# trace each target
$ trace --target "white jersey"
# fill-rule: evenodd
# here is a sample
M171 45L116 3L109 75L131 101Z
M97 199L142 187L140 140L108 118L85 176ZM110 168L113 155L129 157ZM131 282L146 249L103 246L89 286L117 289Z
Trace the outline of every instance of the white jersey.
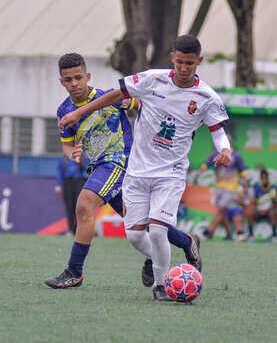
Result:
M224 106L219 96L205 83L196 76L195 86L187 88L181 88L176 86L172 79L174 72L166 69L156 69L128 76L119 81L121 89L126 97L133 96L141 100L141 106L135 122L134 133L134 141L132 147L128 165L127 174L138 177L172 177L185 178L189 163L187 156L190 150L195 131L204 124L212 131L220 127L220 123L228 119Z

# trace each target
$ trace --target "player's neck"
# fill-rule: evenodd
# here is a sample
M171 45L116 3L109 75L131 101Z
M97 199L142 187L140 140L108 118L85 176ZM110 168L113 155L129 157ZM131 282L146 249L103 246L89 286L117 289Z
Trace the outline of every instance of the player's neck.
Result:
M83 93L85 94L79 95L81 96L75 97L71 96L72 101L76 104L81 103L87 100L88 100L89 96L90 93L93 88L89 86L88 86L86 90L87 91Z
M174 83L177 87L184 88L189 88L194 86L195 82L195 78L194 76L191 80L185 81L183 81L177 78L176 74L175 73L172 79Z

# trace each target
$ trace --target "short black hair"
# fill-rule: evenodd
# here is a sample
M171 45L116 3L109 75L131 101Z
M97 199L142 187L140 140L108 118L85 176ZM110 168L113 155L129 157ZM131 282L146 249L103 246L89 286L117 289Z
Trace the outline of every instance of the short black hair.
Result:
M194 53L198 56L200 56L201 52L201 44L197 37L193 35L187 34L186 34L178 37L177 38L175 41L174 47L174 51L179 51L185 53Z
M268 177L269 175L268 171L266 169L262 169L260 172L260 177L264 176Z
M64 69L81 66L86 70L86 64L84 58L80 54L76 53L67 53L60 57L58 64L60 73Z

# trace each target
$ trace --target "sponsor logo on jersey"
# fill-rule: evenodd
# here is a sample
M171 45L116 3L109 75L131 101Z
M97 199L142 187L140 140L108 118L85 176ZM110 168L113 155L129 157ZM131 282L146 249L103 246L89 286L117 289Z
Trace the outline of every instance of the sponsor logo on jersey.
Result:
M165 216L166 217L173 217L174 215L173 214L162 209L163 210L160 210L161 215Z
M188 113L192 115L196 112L197 108L197 103L193 100L191 100L188 106Z
M163 99L167 98L165 96L157 93L158 92L153 91L152 94L152 95Z
M160 123L161 129L153 138L154 143L159 145L159 146L167 149L172 147L173 145L173 138L175 135L176 128L175 123L175 118L171 116L165 115L164 120Z

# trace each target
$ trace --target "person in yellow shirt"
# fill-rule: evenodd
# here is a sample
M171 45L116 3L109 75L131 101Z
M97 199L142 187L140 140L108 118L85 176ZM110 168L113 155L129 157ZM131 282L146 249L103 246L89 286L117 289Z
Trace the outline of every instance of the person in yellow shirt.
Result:
M217 211L214 218L207 228L203 232L199 234L200 238L205 239L211 239L218 225L223 224L227 232L227 238L230 233L230 229L227 216L226 215L226 209L230 207L237 195L236 193L238 190L241 182L246 196L248 192L247 173L245 165L241 156L238 152L232 149L232 156L230 165L228 167L222 166L217 166L215 169L216 178L215 191L215 202L217 209ZM196 180L209 167L213 166L213 162L218 153L217 151L214 151L200 168L196 175ZM239 230L237 234L244 234L243 230ZM230 136L228 137L230 142L231 142Z

